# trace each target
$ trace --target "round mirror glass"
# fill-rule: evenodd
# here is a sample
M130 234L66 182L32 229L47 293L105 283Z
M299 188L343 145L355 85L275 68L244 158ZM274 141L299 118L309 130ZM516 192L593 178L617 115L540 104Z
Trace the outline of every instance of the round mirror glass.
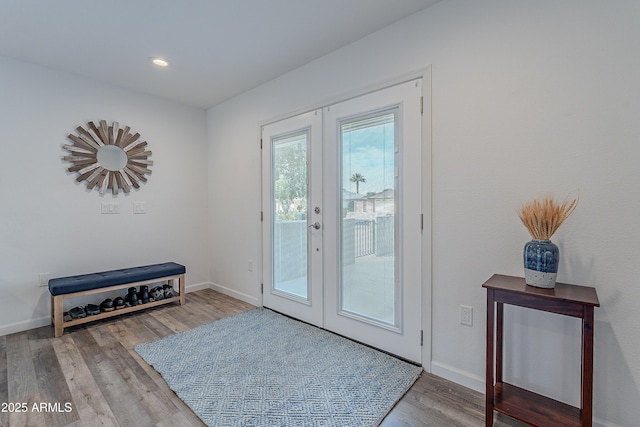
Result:
M97 155L97 159L101 166L110 171L117 171L122 169L127 163L128 159L127 155L123 149L117 146L113 145L104 145L98 150Z

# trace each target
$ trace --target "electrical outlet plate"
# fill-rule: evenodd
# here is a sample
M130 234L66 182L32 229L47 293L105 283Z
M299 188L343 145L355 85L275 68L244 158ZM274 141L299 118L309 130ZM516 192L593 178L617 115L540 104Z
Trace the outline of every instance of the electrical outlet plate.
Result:
M146 202L140 201L136 202L134 202L133 213L136 214L145 214L146 212Z
M48 286L48 282L50 278L50 273L40 273L39 276L39 286L42 287Z
M468 326L472 326L473 324L473 308L469 306L461 305L459 307L459 312L460 324Z

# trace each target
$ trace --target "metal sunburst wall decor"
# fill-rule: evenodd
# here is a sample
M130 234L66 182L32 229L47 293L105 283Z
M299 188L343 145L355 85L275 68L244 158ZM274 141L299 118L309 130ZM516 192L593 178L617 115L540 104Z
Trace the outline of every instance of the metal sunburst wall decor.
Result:
M89 120L85 129L81 126L76 128L77 134L69 134L67 138L73 142L62 147L70 153L62 159L73 164L67 170L72 173L77 173L76 182L86 181L86 185L89 190L97 188L101 195L110 190L116 196L120 190L128 194L131 187L140 188L140 183L148 181L146 175L151 174L152 161L148 159L152 153L146 149L148 144L140 139L140 133L132 134L129 126L120 127L118 122L114 122L110 127L105 120L100 120L98 126Z

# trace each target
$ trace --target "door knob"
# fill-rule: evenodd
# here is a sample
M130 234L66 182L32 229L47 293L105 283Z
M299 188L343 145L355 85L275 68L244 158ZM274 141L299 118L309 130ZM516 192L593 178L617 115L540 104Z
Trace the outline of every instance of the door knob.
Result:
M321 224L319 222L315 222L315 223L308 226L308 228L312 228L312 227L317 230L319 230L321 228Z

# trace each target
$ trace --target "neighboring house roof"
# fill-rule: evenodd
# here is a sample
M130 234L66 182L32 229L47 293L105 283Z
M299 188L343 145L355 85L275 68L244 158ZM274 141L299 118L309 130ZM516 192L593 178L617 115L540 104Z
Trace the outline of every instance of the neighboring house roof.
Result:
M343 200L347 201L348 200L357 200L361 199L366 198L366 195L356 193L343 189Z
M372 194L360 194L356 193L343 189L343 200L350 200L373 199L390 199L394 198L394 189L386 189L381 192L376 193Z
M372 194L365 196L365 198L370 199L393 199L394 197L394 190L392 189L386 189L381 192Z

